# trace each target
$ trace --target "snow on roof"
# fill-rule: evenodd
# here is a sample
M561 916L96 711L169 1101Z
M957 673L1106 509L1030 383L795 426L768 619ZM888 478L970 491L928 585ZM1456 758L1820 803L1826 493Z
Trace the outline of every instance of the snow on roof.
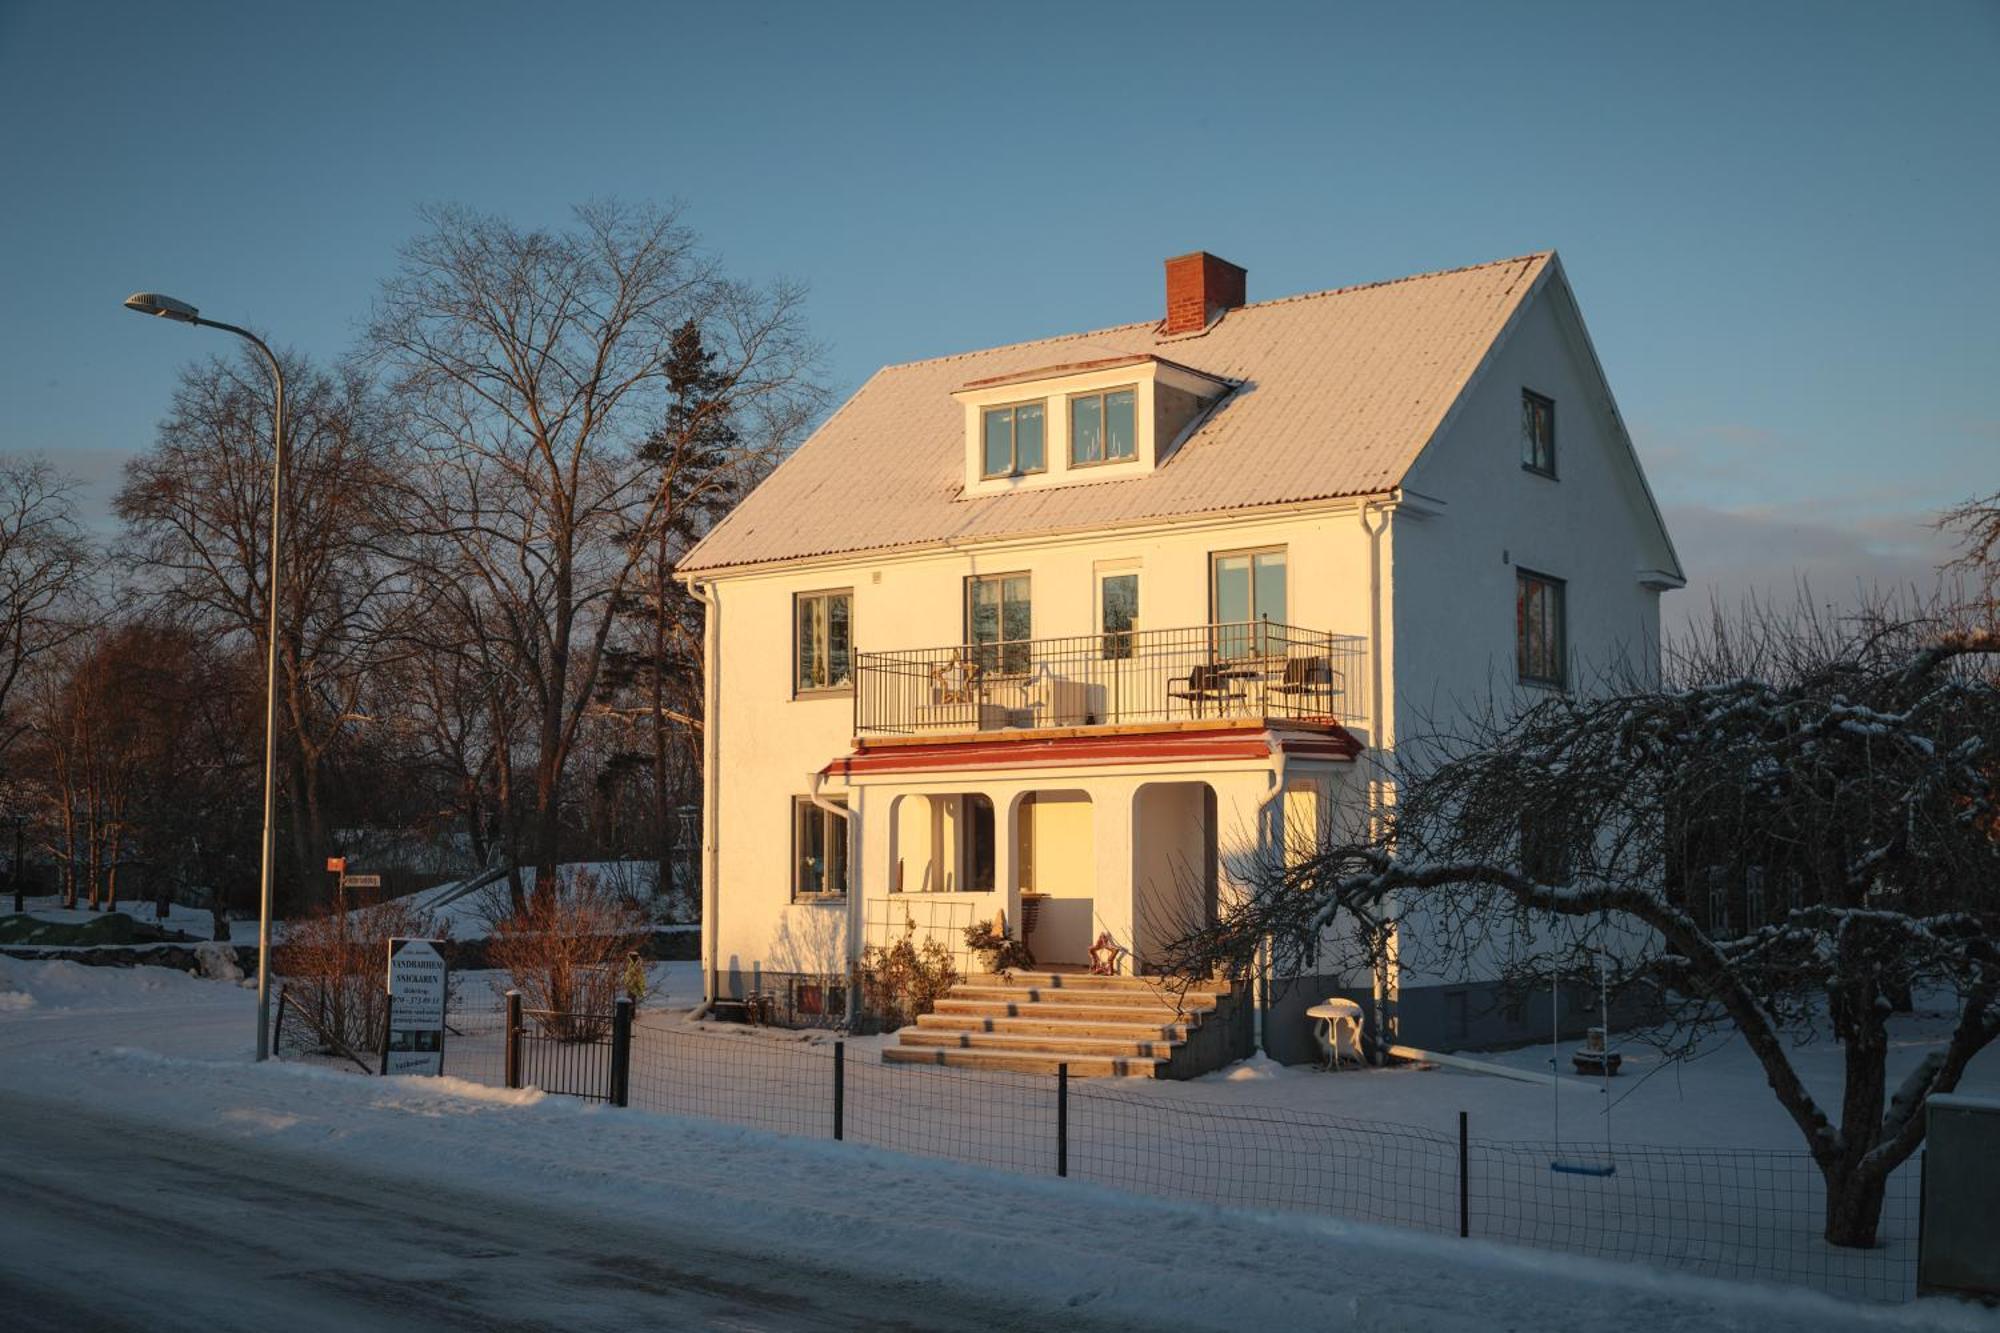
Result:
M1544 252L1466 268L1245 305L1198 333L1164 337L1154 320L881 369L678 564L681 574L810 557L1065 531L1382 492L1399 484L1554 255ZM1160 356L1239 386L1154 473L1121 479L963 499L964 415L954 390L1063 364Z

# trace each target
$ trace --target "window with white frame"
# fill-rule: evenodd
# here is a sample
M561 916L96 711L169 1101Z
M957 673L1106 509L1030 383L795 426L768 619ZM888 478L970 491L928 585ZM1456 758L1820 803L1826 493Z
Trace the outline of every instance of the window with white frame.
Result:
M1102 657L1106 660L1130 659L1133 655L1139 615L1139 574L1134 572L1104 573L1100 578L1100 629L1102 633Z
M1045 470L1045 402L1035 401L988 408L983 411L982 475L989 478L1038 473Z
M972 577L966 580L966 639L980 668L988 673L1023 674L1030 669L1032 626L1031 579L1024 573Z
M1076 466L1128 460L1136 456L1135 388L1127 387L1070 397L1070 464Z
M847 590L799 594L795 599L795 691L801 693L852 689L852 592Z
M1212 556L1211 583L1211 621L1217 625L1217 653L1224 658L1236 658L1259 655L1266 650L1262 625L1287 623L1287 554L1284 547L1261 550L1218 553Z
M846 896L849 885L847 819L823 808L808 797L795 797L793 801L793 898L797 901L812 901ZM844 808L845 800L836 796L831 802Z
M1562 580L1524 570L1517 570L1517 675L1522 683L1563 688L1566 684L1565 584Z

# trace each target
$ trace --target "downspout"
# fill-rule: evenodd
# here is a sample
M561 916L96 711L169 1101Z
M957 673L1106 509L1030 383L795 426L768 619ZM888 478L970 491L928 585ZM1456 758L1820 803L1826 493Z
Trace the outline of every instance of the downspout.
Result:
M1271 934L1267 933L1259 938L1255 969L1253 1005L1253 1046L1257 1050L1269 1056L1266 1043L1268 1016L1271 1006L1271 974L1273 947ZM1260 827L1274 803L1281 802L1285 789L1288 756L1280 744L1272 747L1273 764L1270 791L1257 803L1256 814ZM1281 803L1278 810L1279 822L1278 854L1281 867L1285 856L1283 811Z
M836 803L820 792L825 775L822 769L807 774L809 798L813 805L846 821L849 840L847 863L849 870L849 883L847 887L847 938L845 947L846 1021L851 1031L859 1015L860 947L861 925L860 910L864 902L854 870L859 861L861 827L855 811Z
M687 586L705 607L705 653L703 731L703 895L702 936L704 999L694 1016L703 1016L719 999L719 762L719 756L721 652L719 599L711 583L692 579Z
M1370 587L1370 697L1369 702L1370 766L1376 775L1368 779L1371 808L1379 802L1382 791L1383 758L1387 749L1384 728L1383 683L1381 539L1388 526L1393 506L1372 498L1363 503L1358 514L1369 541ZM1387 968L1398 965L1387 958L1387 938L1383 937L1384 956L1371 971L1371 1004L1374 1030L1376 1034L1376 1064L1386 1066L1394 1034L1390 1028L1388 993L1390 989ZM1371 514L1380 514L1380 524L1371 524Z

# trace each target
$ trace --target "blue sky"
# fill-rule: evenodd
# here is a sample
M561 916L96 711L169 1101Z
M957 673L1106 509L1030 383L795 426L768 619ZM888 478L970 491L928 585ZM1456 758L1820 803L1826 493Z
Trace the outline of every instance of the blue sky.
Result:
M831 385L844 394L881 363L1154 316L1164 256L1205 247L1248 267L1252 300L1559 247L1695 584L1682 606L1808 573L1825 601L1868 581L1927 578L1939 546L1923 525L1938 507L2000 481L2000 4L1141 5L655 4L50 4L0 0L0 260L11 317L0 323L0 450L46 450L107 493L119 459L146 444L180 367L221 338L131 317L117 302L142 286L173 293L318 357L347 350L422 203L453 200L539 224L592 197L684 201L687 219L740 275L806 279Z

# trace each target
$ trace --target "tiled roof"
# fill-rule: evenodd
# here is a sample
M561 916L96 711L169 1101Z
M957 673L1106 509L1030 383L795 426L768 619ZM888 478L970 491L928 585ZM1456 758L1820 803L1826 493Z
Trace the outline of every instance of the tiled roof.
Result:
M817 556L1090 528L1386 491L1400 483L1553 255L1542 253L1462 269L1253 304L1230 312L1201 334L1162 337L1157 320L889 367L876 374L679 563L681 573ZM1241 385L1160 468L1144 476L964 499L964 411L951 392L967 384L1056 364L1152 354Z

